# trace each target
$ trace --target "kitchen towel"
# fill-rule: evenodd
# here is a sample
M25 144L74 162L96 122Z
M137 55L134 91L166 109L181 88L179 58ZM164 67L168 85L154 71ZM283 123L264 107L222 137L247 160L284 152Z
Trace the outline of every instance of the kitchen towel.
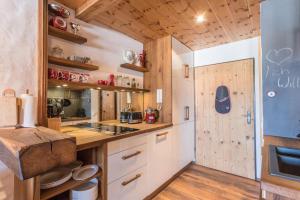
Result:
M33 96L34 95L26 94L22 94L20 98L21 98L22 104L21 108L20 121L22 127L25 127L30 128L35 127L36 114L35 99Z

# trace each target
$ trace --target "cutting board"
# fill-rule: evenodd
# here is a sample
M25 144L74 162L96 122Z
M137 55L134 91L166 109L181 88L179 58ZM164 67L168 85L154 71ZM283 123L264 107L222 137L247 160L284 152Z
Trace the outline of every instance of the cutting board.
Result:
M17 99L15 95L15 91L11 89L6 89L0 97L0 108L1 112L0 119L0 128L7 127L14 127L17 125L18 121L18 114L17 103Z

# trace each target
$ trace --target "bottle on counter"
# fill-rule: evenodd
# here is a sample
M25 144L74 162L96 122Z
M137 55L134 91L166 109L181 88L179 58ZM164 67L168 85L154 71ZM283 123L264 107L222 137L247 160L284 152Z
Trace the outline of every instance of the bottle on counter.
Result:
M115 75L114 74L110 74L109 77L109 85L111 86L115 86Z

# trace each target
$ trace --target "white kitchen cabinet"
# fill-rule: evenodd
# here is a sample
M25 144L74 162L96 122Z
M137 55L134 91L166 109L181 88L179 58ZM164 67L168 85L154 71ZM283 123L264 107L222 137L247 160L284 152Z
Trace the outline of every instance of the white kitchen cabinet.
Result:
M169 179L174 173L172 159L172 142L173 128L168 128L170 129L166 129L150 133L147 137L148 153L147 169L149 175L147 179L148 183L148 195L154 191Z
M139 146L143 144L146 144L146 137L143 133L142 135L138 135L136 136L110 142L108 144L108 155L112 155L128 149L130 149L134 147Z
M124 176L109 184L108 185L108 200L141 200L145 198L147 194L147 186L146 188L147 182L147 170L146 166L144 166Z
M174 132L172 140L172 157L174 165L174 170L177 172L187 165L189 163L194 160L195 137L194 118L194 76L193 53L191 50L175 39L173 37L172 42L172 108L172 118L174 126L173 125ZM186 78L185 65L189 65L188 76ZM184 110L187 106L190 110ZM188 119L184 118L188 117Z
M194 79L193 56L193 52L175 39L173 39L172 42L172 89L172 121L175 125L183 123L190 121L194 121ZM185 69L185 65L189 65L188 77L184 76L186 75ZM190 119L186 120L186 107L190 108L189 109L189 118Z
M110 183L119 178L130 173L131 172L141 167L146 164L147 160L147 148L146 143L142 145L138 146L112 155L108 157L108 183Z
M173 126L172 145L172 160L175 173L179 171L191 162L194 161L195 156L194 147L195 149L194 138L194 122L189 122L182 124Z
M139 200L149 195L171 178L174 175L192 161L194 160L194 122L187 122L185 123L176 125L172 127L125 139L109 143L110 154L108 158L108 177L109 181L108 186L108 200L123 199ZM122 158L127 155L132 155L139 151L140 153L124 161ZM131 183L125 185L121 183L134 179Z

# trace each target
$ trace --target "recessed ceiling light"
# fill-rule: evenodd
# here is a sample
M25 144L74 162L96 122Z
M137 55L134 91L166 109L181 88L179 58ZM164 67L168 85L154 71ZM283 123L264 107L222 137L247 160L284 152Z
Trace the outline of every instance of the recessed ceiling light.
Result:
M204 15L198 15L196 18L196 22L198 23L202 23L206 20L205 19Z
M99 90L101 90L101 88L99 87L96 88Z
M61 86L59 85L55 86L58 88L61 88Z
M64 87L65 87L69 86L66 84L61 85Z

